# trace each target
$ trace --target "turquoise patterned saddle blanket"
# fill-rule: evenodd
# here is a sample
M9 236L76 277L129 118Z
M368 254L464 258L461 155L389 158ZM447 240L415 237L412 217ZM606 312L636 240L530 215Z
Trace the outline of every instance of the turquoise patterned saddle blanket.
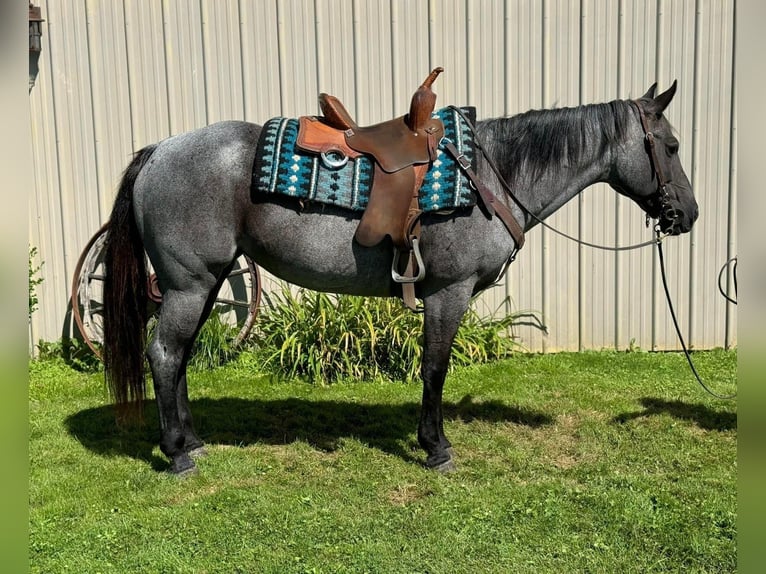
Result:
M362 212L368 203L374 169L372 160L364 156L349 161L341 167L328 167L316 154L297 149L298 120L275 116L263 126L257 147L252 177L253 193L280 194L303 200L328 204ZM445 147L447 140L452 142L475 169L476 149L471 128L454 108L447 107L434 112L433 116L441 119L445 127L444 138L438 147L436 158L430 167L421 186L419 200L421 210L425 212L449 210L460 207L469 207L476 204L476 197L467 178ZM476 113L474 107L465 107L460 110L474 123Z

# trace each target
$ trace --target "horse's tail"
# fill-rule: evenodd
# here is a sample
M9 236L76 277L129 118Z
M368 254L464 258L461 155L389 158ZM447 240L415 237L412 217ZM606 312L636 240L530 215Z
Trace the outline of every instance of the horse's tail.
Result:
M104 318L104 340L102 352L108 389L117 407L118 422L141 420L142 406L146 394L144 363L145 357L147 310L147 270L143 244L136 222L133 209L133 189L137 177L157 146L151 145L139 150L124 172L107 227L105 247Z

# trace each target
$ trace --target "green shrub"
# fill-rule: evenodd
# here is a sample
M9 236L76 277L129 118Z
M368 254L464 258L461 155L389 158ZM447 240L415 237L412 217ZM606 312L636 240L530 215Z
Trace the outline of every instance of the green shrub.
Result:
M37 358L40 360L52 360L58 358L63 358L66 364L78 371L89 373L94 373L102 370L102 362L91 350L84 341L74 338L63 338L57 341L48 342L40 340L37 345Z
M43 263L35 267L33 264L33 258L37 255L38 251L36 247L29 247L29 305L28 318L31 322L31 316L38 308L38 298L36 292L36 287L42 283L43 279L37 276L42 267Z
M214 308L196 338L189 360L189 366L194 369L209 369L224 365L233 359L239 353L239 349L234 347L233 342L240 329L227 323L221 318L219 310Z
M457 366L464 366L492 362L509 356L521 346L510 336L510 332L517 315L512 313L496 318L498 311L488 318L481 317L472 306L463 318L452 348L451 364ZM506 306L504 300L498 309L502 309Z
M386 298L367 298L344 295L337 296L300 289L293 291L284 285L280 291L264 295L264 305L256 322L256 329L252 339L264 369L280 376L305 378L316 383L327 384L345 379L362 379L414 380L419 376L422 343L423 315L406 310L398 299ZM507 333L515 317L510 315L498 320L481 318L473 309L466 314L453 346L452 367L496 360L510 355L517 344Z

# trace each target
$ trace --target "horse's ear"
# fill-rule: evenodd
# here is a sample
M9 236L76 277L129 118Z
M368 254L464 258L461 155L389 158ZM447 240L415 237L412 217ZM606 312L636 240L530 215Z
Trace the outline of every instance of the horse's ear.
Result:
M654 98L657 86L657 82L655 82L642 97L641 99L652 99Z
M674 81L670 88L655 98L654 97L655 113L661 113L668 106L674 95L676 91L677 87L677 80Z

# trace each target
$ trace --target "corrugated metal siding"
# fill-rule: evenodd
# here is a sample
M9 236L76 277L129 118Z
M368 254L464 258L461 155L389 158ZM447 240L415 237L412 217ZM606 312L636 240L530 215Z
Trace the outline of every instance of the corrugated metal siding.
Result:
M640 96L655 79L663 90L677 77L680 89L667 113L682 140L681 156L700 203L701 217L691 234L665 242L671 289L684 330L694 348L736 345L736 308L720 297L715 283L720 266L736 253L735 123L733 31L735 0L431 0L427 2L340 0L60 0L41 3L45 25L39 78L30 96L35 188L30 200L30 244L39 248L45 281L38 290L41 304L30 327L30 341L58 339L67 328L67 305L72 273L81 248L108 216L118 180L133 151L168 136L228 118L262 123L274 115L296 116L317 111L316 94L322 90L339 96L363 124L406 113L410 94L433 66L446 68L436 87L440 103L476 105L480 118L515 114L531 108L568 106ZM549 334L527 325L516 329L526 347L533 350L620 348L678 349L662 292L654 250L614 254L582 247L537 227L504 281L486 292L476 305L485 312L528 311L541 314ZM625 245L649 238L640 209L602 184L587 190L549 219L561 231L598 243Z

